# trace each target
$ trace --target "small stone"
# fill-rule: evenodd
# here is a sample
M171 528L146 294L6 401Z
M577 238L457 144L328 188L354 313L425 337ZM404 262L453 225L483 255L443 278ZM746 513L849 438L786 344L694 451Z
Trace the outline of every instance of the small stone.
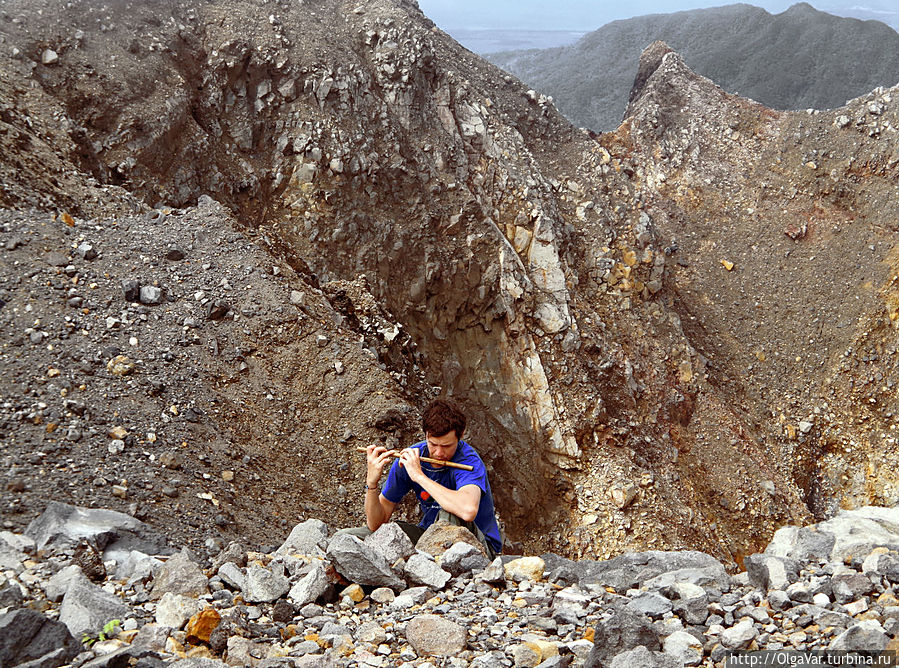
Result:
M59 60L59 55L52 49L48 48L43 51L41 58L42 64L46 66L58 64Z
M90 244L86 242L82 242L76 249L75 254L84 259L90 261L96 259L98 256L96 249Z
M107 362L107 369L113 376L124 376L133 372L135 368L135 363L126 356L122 355L118 355Z
M369 595L371 600L380 604L389 604L395 599L396 595L390 588L384 587L380 587L373 590Z
M539 557L522 557L508 562L504 566L505 575L507 579L517 582L521 582L527 580L538 581L542 579L545 568L545 562Z
M229 470L223 470L221 473L222 480L226 482L233 482L235 475L233 471Z
M174 245L173 247L169 248L165 255L165 258L170 261L179 261L184 259L186 255L183 249Z
M454 656L465 649L467 635L465 629L450 620L440 616L427 614L416 616L407 623L405 629L406 638L412 647L419 656Z
M220 320L226 317L230 310L230 305L226 302L222 300L216 300L209 303L207 307L207 320Z
M146 305L158 305L162 303L164 299L164 292L162 288L155 286L141 286L139 292L139 302Z
M347 587L340 593L341 597L345 596L350 598L352 601L357 603L363 600L365 594L361 586L354 583Z
M126 301L135 303L140 302L140 291L141 287L139 281L132 279L126 279L122 281L122 290Z
M736 625L727 629L721 633L721 642L724 647L728 649L745 649L758 635L758 631L755 627L751 619L745 618Z
M192 644L197 644L200 642L204 642L208 643L212 632L216 629L222 619L220 615L214 608L208 607L191 617L186 626L186 641Z

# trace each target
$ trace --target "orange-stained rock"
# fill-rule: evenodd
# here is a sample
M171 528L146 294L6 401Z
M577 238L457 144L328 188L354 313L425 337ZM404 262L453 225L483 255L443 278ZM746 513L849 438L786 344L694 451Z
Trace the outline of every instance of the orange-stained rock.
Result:
M209 642L210 635L220 622L222 616L214 609L209 607L194 615L188 622L186 628L186 641L192 644L197 644L200 642Z

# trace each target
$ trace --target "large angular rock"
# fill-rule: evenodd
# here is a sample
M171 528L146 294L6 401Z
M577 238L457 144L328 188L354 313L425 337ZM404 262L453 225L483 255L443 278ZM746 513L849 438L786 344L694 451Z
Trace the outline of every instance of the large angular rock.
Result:
M80 568L76 565L70 564L53 575L44 585L45 594L48 600L55 602L61 601L72 582L77 579L86 579Z
M465 629L452 621L436 615L427 614L416 616L407 623L405 629L406 638L412 647L419 656L455 656L464 650L466 646L467 633Z
M247 563L247 549L243 544L236 541L232 541L213 559L212 566L212 572L216 573L223 564L230 562L241 568L245 567Z
M679 583L684 583L700 587L704 589L711 589L721 592L729 591L731 587L731 578L721 563L701 568L684 568L666 572L644 581L642 586L651 591Z
M82 575L72 580L61 603L59 614L59 621L66 625L73 636L80 639L85 633L92 634L98 633L109 620L116 619L123 619L130 614L130 608L118 597L105 591L98 586L91 583Z
M29 538L6 531L0 533L0 569L5 570L12 570L16 572L20 572L24 569L23 562L27 558L26 547L30 547L32 552L35 546L34 541Z
M722 645L727 649L736 650L745 649L758 636L759 632L750 618L744 618L734 626L726 629L722 632L720 637Z
M439 562L441 567L455 576L475 570L484 570L490 563L483 551L468 543L460 542L455 544L445 551L441 557Z
M297 607L301 607L315 601L326 592L330 583L323 563L317 561L312 564L311 570L293 585L288 593L288 597Z
M613 658L622 653L639 647L658 652L661 648L660 639L652 623L645 616L633 613L626 610L616 610L608 620L597 623L594 632L594 646L586 660L585 668L605 668L611 664Z
M504 567L502 557L497 557L477 576L477 580L493 584L506 583L506 576Z
M703 657L703 644L694 636L684 631L677 631L665 638L663 645L663 651L667 654L671 656L683 666L697 666L701 664Z
M438 521L427 528L416 544L417 549L428 553L435 557L439 557L454 544L461 542L470 544L480 550L486 555L486 551L481 543L467 528L442 521Z
M835 638L828 647L829 650L858 650L881 651L886 649L890 639L878 621L869 619L854 624Z
M328 528L326 524L320 520L314 519L309 519L295 526L285 541L276 551L276 555L294 554L307 555L319 555L323 553L327 542Z
M424 585L432 588L438 590L442 589L452 576L451 574L443 569L430 558L422 553L416 553L407 560L404 571L408 579L414 584Z
M743 560L750 583L766 591L770 589L784 590L791 584L798 580L800 565L795 559L764 554L754 554L748 556Z
M114 576L118 580L125 580L131 585L140 582L147 582L157 573L164 563L156 558L138 550L133 550L128 552L126 558L117 564L116 570Z
M899 551L899 507L887 508L869 506L852 510L841 510L835 517L802 530L784 532L783 536L777 535L790 527L784 527L776 533L769 547L774 555L791 556L794 552L800 559L804 551L813 551L812 557L834 563L842 563L848 557L865 558L874 548L882 546ZM823 555L824 547L808 548L809 531L834 536L834 543L828 555Z
M794 559L801 562L820 561L828 561L830 557L836 542L836 537L830 532L821 530L817 524L809 527L786 526L777 530L768 546L764 549L764 554Z
M232 562L226 562L218 568L218 577L229 586L234 589L242 591L245 587L246 579L245 571Z
M682 668L682 665L673 657L667 654L660 652L653 652L644 647L640 646L616 655L609 664L609 668Z
M572 572L568 577L576 576L578 585L597 584L611 587L620 592L644 586L649 581L669 572L696 570L707 572L703 575L729 587L729 579L722 565L714 557L698 551L648 551L636 553L629 552L609 560L603 561L583 560L566 565ZM671 582L655 580L655 587L660 587Z
M9 531L0 531L0 550L5 545L17 552L29 555L34 553L37 548L35 541L28 536L21 534L16 534Z
M398 559L406 559L415 553L416 549L408 535L395 523L391 522L384 524L373 533L364 539L364 543L379 553L391 564L395 563Z
M251 603L270 602L277 600L289 591L290 587L288 579L282 575L277 574L266 568L253 564L248 566L243 590L243 594L246 601Z
M686 623L694 625L704 623L708 616L708 595L702 587L686 582L676 582L660 591L673 602L673 612L683 619Z
M53 501L49 503L43 514L33 520L25 530L25 534L34 540L38 550L72 546L85 538L103 552L103 558L121 560L128 551L136 550L155 555L167 555L173 552L165 538L134 517L112 510L83 508Z
M835 573L831 579L831 586L834 597L837 602L843 604L854 601L871 592L874 588L872 582L866 575L847 569L847 572Z
M155 623L148 623L141 627L132 641L132 646L137 646L144 647L152 651L160 652L164 650L168 638L171 634L173 628Z
M0 573L0 608L11 607L17 606L23 601L24 597L22 587L15 580L7 578L4 574Z
M176 630L180 630L190 618L197 614L203 608L203 604L196 598L168 592L158 601L155 612L155 618L158 625L162 627L169 627Z
M196 597L209 593L208 586L208 580L199 567L191 558L187 548L167 560L159 570L154 579L150 599L158 600L167 592Z
M671 601L659 594L652 592L643 592L636 596L627 603L625 609L633 613L640 615L646 615L654 619L658 619L673 609L673 605Z
M36 665L50 667L66 664L82 651L82 645L63 623L51 620L30 608L17 609L0 616L0 666L15 666L33 661Z
M391 569L386 559L358 538L348 534L338 534L333 537L328 545L327 554L334 564L337 571L351 582L366 585L391 587L393 589L401 589L406 585Z

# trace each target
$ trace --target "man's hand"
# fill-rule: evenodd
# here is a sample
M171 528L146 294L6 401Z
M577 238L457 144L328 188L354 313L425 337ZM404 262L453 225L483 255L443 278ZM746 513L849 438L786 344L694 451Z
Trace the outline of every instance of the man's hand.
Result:
M417 484L421 484L421 480L425 477L422 471L421 466L420 453L418 449L414 448L406 448L401 453L399 460L400 465L405 468L410 479Z
M367 466L366 483L369 488L375 488L378 484L384 468L387 463L392 457L392 451L381 445L370 445L366 448L367 458Z

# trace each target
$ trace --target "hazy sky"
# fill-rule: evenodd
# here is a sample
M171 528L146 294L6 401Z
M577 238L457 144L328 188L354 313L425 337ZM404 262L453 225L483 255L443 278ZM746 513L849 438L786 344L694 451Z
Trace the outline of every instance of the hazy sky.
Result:
M626 3L602 0L460 0L419 0L420 8L444 30L487 28L591 31L611 21L645 14L666 13L698 8L719 6L732 3L697 0L632 0ZM813 0L808 3L820 10L843 16L863 18L877 18L894 25L899 12L899 0ZM773 13L781 13L797 0L757 0L749 3Z

